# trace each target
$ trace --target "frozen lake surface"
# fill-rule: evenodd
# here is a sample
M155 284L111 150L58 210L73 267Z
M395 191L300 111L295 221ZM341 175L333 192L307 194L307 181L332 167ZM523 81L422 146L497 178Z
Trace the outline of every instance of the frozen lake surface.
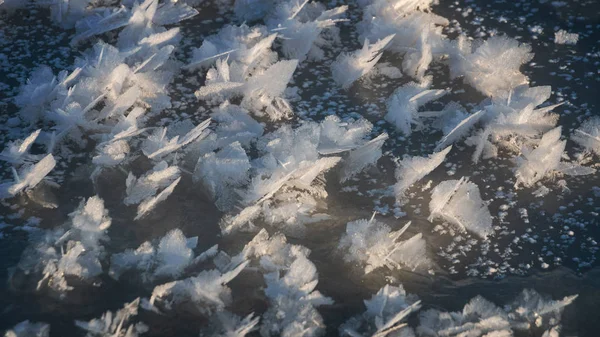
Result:
M85 336L73 321L89 321L141 297L143 302L133 323L142 322L149 328L143 336L177 336L218 335L207 328L224 309L241 317L264 314L256 328L267 326L276 304L285 306L266 295L268 269L257 253L235 267L236 257L263 227L272 235L284 233L288 243L311 250L298 275L309 274L313 263L319 278L315 290L333 301L315 307L322 320L317 330L303 335L339 336L343 322L365 311L364 302L386 285L401 286L421 300L420 314L428 310L459 311L478 294L503 309L528 288L556 301L577 293L579 297L563 311L560 323L516 330L514 316L509 319L515 336L541 336L554 325L561 325L560 336L596 336L600 330L600 276L598 266L600 231L600 172L570 176L554 170L529 186L514 175L521 160L540 143L541 131L531 143L509 140L498 146L496 157L471 160L476 148L460 137L439 165L404 192L405 199L400 203L393 186L399 181L395 171L405 157L428 157L448 130L435 129L436 123L457 125L456 120L428 118L408 122L409 135L387 117L395 90L412 81L427 82L407 75L403 62L412 48L399 53L391 42L373 69L344 89L332 76L332 64L341 52L353 52L361 48L366 1L348 3L345 19L322 31L321 54L300 60L284 92L260 111L291 109L292 116L275 121L252 110L258 103L235 96L229 100L253 112L244 114L259 121L231 138L253 140L236 148L222 138L238 121L215 115L215 111L234 113L220 106L219 95L205 97L195 92L208 83L206 73L214 64L200 68L186 68L196 57L193 50L228 24L240 25L244 21L226 0L194 6L199 14L165 28L181 27L168 61L149 71L138 63L130 68L161 79L158 68L175 73L163 93L156 88L156 97L141 97L121 111L116 103L125 101L110 84L117 98L94 107L130 116L136 107L146 110L139 126L150 128L131 137L131 152L121 164L100 166L94 159L112 129L73 127L61 134L58 123L41 117L31 122L15 100L35 68L47 64L56 75L63 69L71 73L99 39L118 46L120 28L71 45L75 29L57 26L47 9L31 6L8 13L0 10L0 142L4 148L42 128L30 152L42 158L48 152L53 130L62 137L51 149L57 164L43 182L1 200L0 207L0 286L0 332L25 320L50 323L50 336ZM451 41L462 35L481 41L503 35L530 46L534 56L519 68L530 86L552 86L551 96L541 107L562 103L553 110L566 147L558 160L597 170L600 154L584 150L572 137L587 119L600 115L600 3L593 1L441 1L427 10L449 21L440 32ZM364 261L349 260L350 253L339 246L350 222L370 218L393 232L412 222L399 241L420 235L425 252L414 249L404 253L420 265L411 269L406 257L398 258L403 267L381 266L366 274ZM476 187L492 221L484 236L468 224L452 225L450 209L432 220L430 203L439 183L468 177ZM261 136L289 127L298 129L312 121L318 130L329 116L372 124L349 151L324 154L322 139L318 159L306 165L293 152L302 150L315 134L307 131L290 138ZM431 77L431 89L447 90L442 97L423 105L418 112L443 111L450 102L459 102L468 117L499 103L473 84L481 79L451 78L448 64L453 57L434 55L424 74ZM75 249L71 242L83 242L83 252L98 249L99 273L90 277L66 276L70 291L50 285L61 271L47 274L29 266L44 260L28 253L48 235L63 249ZM200 304L190 294L172 302L150 299L158 285L199 275L201 271L214 269L224 274L244 269L227 284L232 295L223 307ZM158 127L166 126L168 138L179 134L178 150L161 158L176 172L157 183L159 191L175 189L147 213L138 209L158 191L144 195L149 172L161 165L144 145ZM159 240L173 229L180 229L186 238L198 237L196 244L175 239L172 247L164 249L163 266L130 267L115 279L116 255L150 241L159 252ZM280 189L259 195L248 187L253 176L238 180L239 172L230 167L252 166L249 174L282 168L287 177L315 167L340 153L340 163L308 180L309 172ZM273 200L281 201L298 198L289 209L261 208L262 214L236 228L232 224L241 210ZM341 182L354 152L364 157L374 154L376 162ZM107 213L80 210L83 224L76 230L74 211L94 196L101 198ZM286 29L265 29L279 34L271 48L281 60L293 59L285 54ZM576 44L558 44L554 34L560 30L579 35ZM212 116L211 124L185 145L186 133ZM292 153L288 162L266 159L266 149ZM361 146L385 132L388 136L380 150L376 145L360 153ZM283 65L258 84L275 86L285 70ZM406 320L419 336L431 336L417 328L424 320L414 313ZM199 166L217 153L225 156L229 165ZM14 162L2 165L2 182L12 182ZM215 245L226 254L190 261ZM130 172L138 184L139 201L126 185ZM282 276L293 267L274 258ZM67 268L85 266L81 276L93 269L76 259ZM488 122L483 118L467 135L475 135ZM236 59L234 51L220 56L226 63ZM346 3L333 1L322 4L329 10ZM295 187L312 191L311 197L292 191ZM388 336L413 336L399 328ZM313 296L309 277L303 289ZM130 52L135 47L120 45L120 52ZM260 128L260 135L252 137L251 126ZM284 247L261 256L278 256ZM266 335L262 327L248 335ZM205 292L219 298L216 287ZM467 336L484 336L491 328ZM101 228L108 214L111 227ZM250 27L266 22L247 20ZM365 240L376 232L369 226ZM304 17L316 5L297 14ZM304 260L304 254L295 252L297 261ZM263 70L262 59L252 67ZM472 189L464 195L477 200ZM443 336L456 336L459 331L447 332ZM90 231L87 221L99 227ZM90 336L110 336L107 331ZM157 62L158 53L147 62ZM80 128L85 131L70 138Z

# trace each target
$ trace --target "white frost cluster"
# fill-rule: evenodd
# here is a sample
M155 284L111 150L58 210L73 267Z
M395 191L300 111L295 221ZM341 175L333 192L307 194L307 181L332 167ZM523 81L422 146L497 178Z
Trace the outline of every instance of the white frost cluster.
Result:
M444 136L440 141L436 147L436 151L456 142L461 139L467 136L472 128L478 123L481 118L485 116L485 110L480 110L472 114L468 114L461 109L462 107L449 103L441 112L441 114L435 123L444 131Z
M560 300L554 300L544 297L534 290L530 289L524 289L507 307L505 310L509 312L508 316L511 321L514 328L520 330L536 328L542 328L546 329L555 327L559 325L564 308L572 303L577 299L578 295L567 296Z
M368 167L375 165L382 155L382 148L384 143L389 137L387 133L383 133L357 148L349 152L349 154L345 157L341 168L340 181L343 182L355 176L359 173L363 171Z
M517 162L518 166L515 175L517 179L516 185L522 184L526 186L532 186L538 181L556 169L560 163L564 149L566 145L566 141L560 141L562 127L558 127L544 134L536 148L532 150L528 149L523 149L523 156L519 158Z
M203 40L202 45L198 48L193 49L193 54L191 62L188 67L207 67L213 65L221 58L226 58L234 68L241 68L242 73L249 75L253 74L257 70L263 70L277 60L277 54L270 49L277 35L276 33L269 34L267 28L259 25L250 27L245 24L239 26L227 25L222 28L217 34L209 36Z
M375 269L385 266L391 269L401 269L405 268L413 271L418 268L427 267L430 263L426 254L426 243L421 233L417 234L406 240L402 241L397 241L410 226L410 222L398 231L392 231L389 226L371 218L370 220L362 219L347 223L346 231L340 240L338 248L348 253L343 258L348 262L357 262L364 267L365 274L369 273Z
M346 89L350 87L350 85L360 78L364 76L372 69L382 56L383 52L387 46L394 37L393 34L370 45L368 38L364 42L363 48L352 53L343 53L338 56L335 62L333 62L331 66L333 78L339 85Z
M333 304L333 300L324 296L315 289L318 283L316 266L305 256L300 253L284 272L276 271L265 275L265 279L267 286L264 291L271 305L263 315L263 321L260 331L262 336L284 336L288 337L297 336L321 336L325 331L322 317L316 309L320 306Z
M17 140L13 142L9 142L6 146L4 150L0 154L0 160L7 162L11 164L16 165L22 164L27 161L33 160L36 157L28 153L31 147L38 137L42 129L38 129L22 140Z
M447 53L448 43L442 32L443 27L449 24L448 20L432 13L429 7L435 2L432 0L375 0L364 8L362 21L359 25L360 38L375 41L394 34L394 38L390 42L389 50L403 56L402 69L403 73L419 81L423 80L430 64L434 59Z
M230 205L234 204L237 197L235 190L240 188L248 182L250 173L251 164L247 155L240 143L236 141L230 144L216 152L209 152L199 159L194 173L194 177L197 181L201 181L203 185L215 202L218 208L225 211Z
M571 137L572 140L577 143L585 149L591 152L593 152L600 156L600 117L592 117L583 123L580 128L575 130Z
M416 329L419 336L435 337L442 336L479 336L512 337L515 331L520 332L527 332L536 329L546 329L544 336L550 335L559 325L563 308L572 303L577 296L569 296L559 301L549 300L544 298L536 292L532 290L525 289L511 304L506 305L503 309L480 296L474 298L464 306L462 312L441 312L436 309L430 309L420 314L420 326Z
M144 242L135 250L129 249L121 253L112 254L109 275L114 279L118 280L122 274L130 270L134 270L139 273L143 281L150 282L156 279L167 277L171 279L176 278L182 274L185 269L194 261L194 256L193 249L196 249L198 238L196 237L186 238L180 229L174 229L165 234L157 243L153 244L148 241Z
M249 27L244 24L240 26L227 25L216 34L208 37L199 48L194 50L194 54L188 68L211 67L206 74L205 84L195 92L196 98L213 103L219 103L242 97L241 106L259 117L265 116L274 121L290 117L292 113L291 107L284 93L298 64L298 60L294 59L277 61L277 53L271 50L278 33L274 33L263 26L257 26Z
M535 149L523 148L521 157L517 158L517 167L515 172L516 180L515 186L522 185L528 187L532 187L535 183L548 176L556 172L560 172L572 176L593 174L597 171L592 168L581 166L573 163L561 162L567 141L560 141L561 131L562 127L557 127L544 134Z
M221 251L214 261L220 270L230 270L237 265L246 261L252 261L264 275L266 286L264 291L270 306L263 315L260 330L261 336L320 336L325 332L322 318L316 308L323 305L333 304L333 301L314 289L318 283L316 267L308 258L310 250L304 246L289 244L284 234L278 233L270 236L266 230L262 229L244 248L240 254L232 257ZM247 269L254 269L252 265Z
M432 309L425 311L420 314L420 324L417 331L420 336L436 337L441 335L448 336L459 336L463 335L476 336L487 336L512 337L513 335L507 313L482 297L478 295L468 303L461 312L453 312L447 313Z
M211 118L216 124L215 130L212 134L214 137L208 140L214 140L214 148L222 148L233 143L238 142L245 148L249 147L254 140L262 136L264 132L264 125L253 119L247 110L237 105L231 104L227 101L214 109Z
M287 58L296 59L302 62L306 59L314 60L323 58L325 52L320 48L330 41L337 41L339 37L335 24L341 20L349 6L340 6L327 10L323 4L316 2L289 0L261 0L257 1L241 0L236 0L234 6L235 15L242 21L254 21L262 19L267 25L267 29L277 32L283 53Z
M251 161L251 174L246 188L239 190L241 204L245 207L238 214L227 216L222 222L221 228L224 234L237 230L254 228L253 221L260 218L271 225L283 225L286 232L292 231L301 235L305 230L304 225L327 218L327 215L316 213L319 200L327 196L324 186L323 174L342 162L342 180L346 180L376 162L381 155L381 147L387 138L385 134L369 142L366 138L373 125L365 120L343 122L338 117L332 116L320 123L306 122L294 129L286 124L277 130L260 138L256 146L260 153L259 157ZM242 177L247 166L238 166L238 174ZM324 156L338 154L350 151L345 160L340 156ZM236 156L244 162L241 152Z
M335 26L337 22L343 21L342 17L348 9L347 5L337 7L327 10L322 3L305 1L291 0L278 0L274 5L266 16L265 21L269 29L277 31L280 36L281 49L285 57L292 59L297 59L302 63L305 59L314 60L319 60L324 58L324 52L321 47L325 46L329 42L336 41L339 39L337 30Z
M18 140L8 143L4 149L0 154L0 161L4 161L12 165L11 167L14 181L0 184L0 198L8 198L13 197L23 191L28 192L34 188L53 170L56 165L56 160L52 154L43 155L34 155L29 153L31 147L40 134L41 129L38 129L22 140ZM52 144L46 146L50 153L52 150Z
M243 188L248 182L252 165L250 157L247 152L251 149L257 139L263 135L264 126L252 118L247 110L239 106L226 102L214 109L211 117L216 123L215 130L201 142L196 143L196 146L192 146L189 152L197 154L197 160L192 177L194 182L201 184L203 189L214 200L216 207L225 212L230 211L236 204L239 198L238 190Z
M363 301L367 309L362 315L353 317L340 326L339 331L341 336L359 337L360 336L372 336L382 337L386 336L409 337L415 337L414 330L405 323L406 319L410 314L419 310L421 306L417 296L406 293L401 283L398 287L394 286L386 285L382 288L370 299Z
M230 266L245 260L258 261L258 264L263 271L267 273L287 270L296 259L300 256L309 256L310 250L304 246L289 244L285 235L281 233L270 235L265 229L261 229L255 236L244 248L241 253L231 258L223 252L220 252L218 258L215 259L215 263L221 266L220 269L226 269Z
M577 44L579 38L579 34L575 33L570 33L564 30L560 30L556 32L555 31L554 39L554 43L557 44L562 44L573 45Z
M25 250L17 267L26 273L42 274L37 284L38 290L46 286L62 295L74 288L67 280L67 276L89 281L103 273L103 268L101 263L104 259L106 254L102 243L109 241L106 231L111 226L111 220L105 207L103 200L96 196L89 198L86 202L82 202L77 210L70 214L70 225L46 230L39 233L39 238L32 240L31 245Z
M31 122L42 121L53 124L53 128L56 133L56 142L73 141L82 148L93 135L111 134L115 136L122 131L128 117L127 111L136 106L146 107L150 105L155 113L171 105L170 99L166 92L166 87L174 74L164 67L175 47L167 41L156 45L151 44L139 46L132 50L122 51L103 42L98 42L80 58L76 60L75 70L70 73L62 72L56 78L48 67L43 67L34 72L15 100L16 104L21 108L21 118ZM135 122L136 118L129 118L129 123ZM138 110L133 116L142 115Z
M477 122L481 122L483 127L465 141L466 144L476 146L472 157L473 163L478 163L481 158L485 159L497 157L499 149L518 154L523 147L530 147L537 143L541 134L553 128L558 120L558 115L552 112L559 104L540 107L551 95L551 88L547 86L531 87L524 85L496 97L481 110L465 118L448 136L454 138L466 136L470 130ZM444 137L442 143L449 139Z
M255 73L251 78L245 73L243 68L239 67L232 68L235 63L229 64L226 59L221 59L216 62L215 67L210 69L206 76L206 84L195 93L197 98L219 103L237 97L243 97L241 106L260 117L265 116L274 121L290 117L292 112L289 102L282 96L298 64L298 60L283 60L273 64L261 72Z
M136 177L130 172L126 181L126 197L124 200L125 205L130 205L139 204L136 220L142 217L152 210L158 203L166 199L173 191L181 179L180 174L180 169L176 166L169 166L164 160L155 165L152 170L140 177ZM160 188L161 192L157 193Z
M229 337L243 337L257 329L257 326L260 320L260 317L255 317L253 313L250 314L243 318L240 317L227 311L221 311L216 313L216 319L212 319L209 325L209 327L200 332L200 336Z
M173 305L184 303L189 303L193 304L197 311L204 315L209 315L216 311L222 311L232 300L231 295L231 291L227 285L234 278L246 267L249 261L245 261L226 272L222 272L216 269L200 271L197 275L181 280L166 283L155 287L149 302L152 305L159 305L168 310L172 309Z
M17 324L13 328L6 331L3 337L49 337L50 329L50 325L45 323L39 322L31 322L27 320Z
M394 191L397 203L401 205L405 203L405 194L409 188L422 179L431 172L441 165L452 148L452 146L450 146L441 151L434 153L427 157L421 157L417 156L403 158L398 164L395 174L397 182L394 186Z
M96 165L93 175L94 180L101 173L103 168L110 168L127 163L132 157L128 155L133 151L129 143L132 138L146 131L146 128L142 128L139 121L147 111L144 108L136 107L129 112L127 116L122 116L117 124L112 130L110 134L104 134L101 141L96 145L96 155L92 158L92 162Z
M131 322L134 317L137 316L140 305L140 297L124 305L123 308L115 312L107 311L99 318L95 318L87 322L75 320L75 325L83 330L87 331L86 337L137 337L148 331L148 327L143 323L139 322L135 324Z
M479 91L487 96L494 97L512 90L518 86L529 83L528 78L520 72L520 67L531 60L534 56L529 45L519 43L517 40L502 36L494 36L484 41L479 45L473 45L463 36L456 41L455 52L450 53L450 71L453 78L463 76L465 81Z
M189 6L182 1L163 1L159 3L159 0L146 0L141 2L123 1L122 6L92 8L85 16L75 22L76 33L70 44L75 45L92 37L122 28L119 34L118 47L129 48L151 35L156 34L163 34L167 31L163 26L174 24L197 15L198 11ZM79 1L90 1L88 0L70 0L70 2Z
M449 92L448 90L438 89L429 89L431 85L431 77L419 83L411 82L404 85L395 90L390 96L387 101L387 113L384 118L392 124L402 133L407 136L411 135L413 125L421 126L420 116L418 111L420 107L443 96Z
M23 191L31 190L41 182L52 170L56 165L56 161L51 153L47 155L38 162L34 164L24 164L19 170L19 172L13 168L14 183L6 183L0 184L0 197L12 197Z
M551 112L563 103L541 106L550 98L552 90L549 86L530 87L526 85L520 85L507 91L502 91L490 100L485 101L481 109L471 115L461 111L458 105L450 103L440 112L427 112L423 114L429 117L437 117L437 127L444 129L445 135L438 144L435 150L439 150L466 137L465 143L475 147L472 157L473 163L477 163L482 159L496 158L501 149L512 155L516 164L515 173L516 185L532 186L543 178L558 173L572 176L592 174L596 171L577 162L562 162L566 141L560 141L560 128L555 127L558 121L558 114ZM588 122L573 134L572 139L578 143L593 147L595 140L595 131L593 122ZM469 136L473 128L479 124L481 128Z
M471 231L483 239L493 232L492 223L492 218L487 205L481 198L478 186L464 177L459 180L449 180L441 182L432 190L431 199L429 206L430 214L428 220L432 221L439 218L456 226L462 231Z
M187 133L170 137L168 133L170 131L167 127L156 128L152 134L145 139L141 146L142 152L150 159L154 161L159 161L170 157L179 150L195 141L200 140L207 136L209 132L208 127L211 120L207 119L190 130Z

